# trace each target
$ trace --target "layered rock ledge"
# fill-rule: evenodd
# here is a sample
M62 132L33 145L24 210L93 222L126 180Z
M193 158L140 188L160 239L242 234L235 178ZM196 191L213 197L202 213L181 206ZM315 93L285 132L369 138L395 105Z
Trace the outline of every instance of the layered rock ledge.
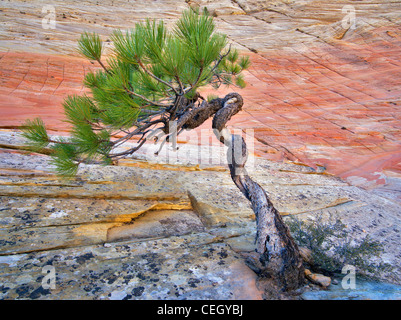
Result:
M252 66L245 76L248 86L240 91L245 103L243 110L229 122L230 129L243 132L254 149L248 171L267 190L274 204L283 215L295 215L304 219L319 216L342 219L356 241L367 234L386 244L381 260L394 266L393 272L382 275L382 280L400 284L401 147L400 138L401 65L399 61L401 3L397 1L267 1L224 0L164 1L91 1L71 2L54 0L52 4L56 14L56 29L43 27L47 1L3 1L0 5L0 213L0 299L257 299L266 298L258 287L256 276L244 263L243 254L254 250L255 220L247 201L232 183L226 168L224 151L214 139L208 122L194 133L184 134L180 139L180 150L154 157L155 146L146 146L135 158L122 160L118 166L100 167L94 165L82 167L76 180L64 181L54 176L49 156L28 153L20 149L23 144L18 132L25 119L40 116L53 134L67 134L61 104L67 94L83 94L82 78L97 66L76 56L76 41L82 31L97 31L107 43L111 31L116 28L127 29L147 17L165 19L169 25L189 6L207 7L216 18L218 29L227 34L232 43L251 58ZM53 265L57 274L55 289L43 289L44 266ZM350 11L342 8L351 4L355 10L355 24L343 23Z
M18 134L3 130L0 135L3 148L1 153L0 259L2 284L0 292L2 299L236 299L257 299L266 298L258 288L256 276L245 264L244 255L254 250L255 225L254 216L248 202L233 184L225 167L225 148L210 147L199 149L190 145L184 145L177 151L166 150L155 159L153 145L144 149L137 159L127 159L117 166L86 165L81 168L77 177L68 181L60 180L53 174L49 155L29 154L21 150L7 149L7 145L21 145L22 141ZM381 239L387 243L380 261L389 263L395 267L394 271L381 275L386 282L401 283L400 220L400 205L365 190L348 184L333 176L316 173L303 165L276 163L260 158L252 158L248 167L250 173L266 190L282 215L296 215L302 218L315 218L320 215L328 219L341 219L348 227L351 237L356 240L368 234L375 239ZM43 267L51 265L57 274L56 289L42 289ZM209 157L211 164L199 163L195 154Z

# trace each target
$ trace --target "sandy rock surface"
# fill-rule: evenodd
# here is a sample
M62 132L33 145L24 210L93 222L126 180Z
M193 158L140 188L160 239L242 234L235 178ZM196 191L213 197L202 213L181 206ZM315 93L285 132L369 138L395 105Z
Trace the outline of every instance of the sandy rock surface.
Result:
M51 1L30 1L1 1L0 6L0 275L0 299L260 299L264 296L256 284L256 275L246 266L242 254L254 250L255 220L249 204L232 182L226 168L225 151L214 138L208 121L194 132L182 135L178 153L167 148L156 158L153 153L159 146L147 145L132 159L124 159L115 167L83 166L76 179L65 181L54 176L49 156L27 153L17 149L24 144L17 131L26 118L42 117L52 134L67 134L68 127L63 120L62 100L69 94L83 94L82 80L85 74L98 66L79 57L76 51L76 41L82 31L97 31L106 43L105 55L110 54L109 35L114 28L127 29L148 17L165 20L170 27L187 6L207 7L215 17L218 30L227 34L232 44L251 57L252 65L245 75L248 86L238 91L245 99L244 109L229 122L229 128L244 133L253 156L248 161L248 171L268 192L274 204L283 215L296 215L304 219L319 216L340 218L348 227L353 238L357 240L368 234L386 244L381 260L395 266L393 272L382 275L382 280L401 284L400 228L401 224L400 137L401 65L399 61L401 41L400 24L401 1L352 1L306 1L195 0L191 1ZM53 266L57 274L55 289L43 289L44 266ZM55 29L49 27L48 15L55 9ZM222 96L233 90L223 88L217 93Z
M65 299L120 299L124 298L143 299L259 299L263 297L256 283L256 276L245 264L243 254L254 251L255 219L248 202L233 184L225 167L201 164L197 159L181 164L168 159L172 151L167 150L157 158L150 152L144 151L135 159L129 159L117 166L86 165L81 168L77 177L69 181L60 180L53 174L49 156L28 154L13 150L3 150L0 154L1 171L0 244L1 248L0 267L2 281L2 299ZM356 240L368 234L377 239L385 239L386 245L380 261L389 263L396 268L381 277L385 281L400 283L400 205L362 189L348 184L333 176L315 173L306 167L294 164L275 163L260 158L250 160L249 172L269 193L275 205L283 215L297 215L302 218L313 218L319 215L333 219L340 218L348 227L351 237ZM42 290L43 268L47 265L52 265L57 273L56 290ZM18 134L3 130L0 136L3 144L21 145L22 141ZM184 145L177 151L179 160L196 152L193 145ZM209 158L225 153L223 148L210 148Z

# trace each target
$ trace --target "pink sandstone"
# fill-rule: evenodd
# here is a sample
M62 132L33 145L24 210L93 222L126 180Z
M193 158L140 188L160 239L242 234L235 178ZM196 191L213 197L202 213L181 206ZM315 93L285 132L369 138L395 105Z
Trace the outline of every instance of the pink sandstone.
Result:
M248 86L238 92L244 96L245 105L242 112L230 120L230 127L244 130L253 129L255 138L255 154L276 161L290 160L303 163L316 169L324 168L327 172L356 183L355 177L364 178L363 186L371 186L384 184L383 170L400 172L401 162L401 65L399 58L401 40L400 27L379 27L367 37L355 36L352 42L317 43L307 48L301 48L296 46L256 53L249 53L253 65L245 75ZM51 130L61 132L69 128L63 120L62 100L69 94L83 94L82 80L86 72L96 67L89 62L80 58L32 53L2 52L0 56L0 110L1 114L0 127L13 128L22 125L25 119L40 116ZM219 91L220 96L231 90L224 88ZM210 129L210 121L201 127ZM205 90L205 96L210 90Z

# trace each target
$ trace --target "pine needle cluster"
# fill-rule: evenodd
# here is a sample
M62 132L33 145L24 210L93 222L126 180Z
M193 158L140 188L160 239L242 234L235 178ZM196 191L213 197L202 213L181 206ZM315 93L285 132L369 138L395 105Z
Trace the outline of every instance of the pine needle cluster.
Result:
M98 34L85 32L81 36L78 42L78 50L87 59L98 62L101 68L86 75L84 79L84 85L89 88L90 94L81 96L75 95L68 96L63 103L66 119L72 126L71 135L68 139L60 139L52 140L47 134L44 123L40 119L28 120L23 134L28 139L30 146L38 150L45 147L53 149L53 161L59 174L66 176L75 175L79 164L85 162L111 163L115 159L133 153L151 136L157 136L154 132L165 134L169 133L160 128L169 121L177 120L179 116L200 103L198 89L206 85L211 85L215 88L226 85L246 86L241 72L250 66L249 57L239 57L238 51L229 46L225 35L216 32L213 18L205 11L201 13L191 9L184 12L172 30L167 30L165 22L148 19L144 22L137 23L133 29L127 31L115 30L110 37L114 53L102 63L104 44ZM127 151L118 153L113 151L119 146L132 138L137 138L138 146Z

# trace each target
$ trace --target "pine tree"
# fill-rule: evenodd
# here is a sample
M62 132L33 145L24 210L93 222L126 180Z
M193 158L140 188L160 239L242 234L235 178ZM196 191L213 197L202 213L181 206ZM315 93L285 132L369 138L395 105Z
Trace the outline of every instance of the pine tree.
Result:
M239 57L238 50L228 47L226 36L215 32L215 26L211 16L190 10L183 13L173 30L169 32L162 21L148 20L136 24L135 28L125 32L117 30L112 33L111 38L114 48L114 55L107 59L106 67L101 61L103 46L99 34L83 32L78 42L79 51L83 56L100 64L101 70L85 75L84 84L90 90L90 94L81 96L73 95L66 98L63 104L67 121L72 125L71 136L68 140L51 140L46 133L45 125L38 118L26 124L28 128L24 134L34 148L50 147L53 151L53 161L59 174L67 176L75 175L79 164L85 162L100 161L107 164L114 160L133 153L151 136L169 141L169 123L176 120L179 124L177 131L187 128L186 124L181 120L201 106L204 98L199 95L198 89L206 85L218 86L234 84L241 87L246 86L241 71L249 67L249 57ZM115 148L133 138L138 138L138 147L120 153L114 152Z
M260 275L277 279L280 286L287 290L295 289L301 285L303 280L302 262L296 245L277 211L271 203L265 191L248 176L244 167L247 155L246 143L241 137L230 133L225 126L226 122L242 109L243 99L238 93L231 93L222 98L215 97L203 98L197 90L207 85L217 88L223 85L245 87L242 71L250 66L249 56L239 56L239 52L230 46L225 35L216 32L213 19L205 10L202 14L195 10L191 9L184 12L172 30L168 30L162 21L148 20L136 24L134 29L126 31L117 30L112 33L113 54L104 65L101 59L104 46L98 34L84 32L77 43L81 54L90 60L99 62L100 69L85 76L84 85L90 89L90 94L81 96L73 95L66 98L63 104L67 120L72 126L70 138L50 138L41 119L28 120L24 134L34 151L46 147L53 149L52 158L59 174L66 176L75 176L80 163L99 162L109 164L118 159L134 153L149 139L154 138L161 140L161 146L185 129L189 130L197 127L213 116L212 126L218 139L228 147L228 161L232 179L244 195L250 200L257 219L257 258L248 261ZM120 152L114 150L134 137L137 142L136 146ZM171 123L175 124L171 133Z

